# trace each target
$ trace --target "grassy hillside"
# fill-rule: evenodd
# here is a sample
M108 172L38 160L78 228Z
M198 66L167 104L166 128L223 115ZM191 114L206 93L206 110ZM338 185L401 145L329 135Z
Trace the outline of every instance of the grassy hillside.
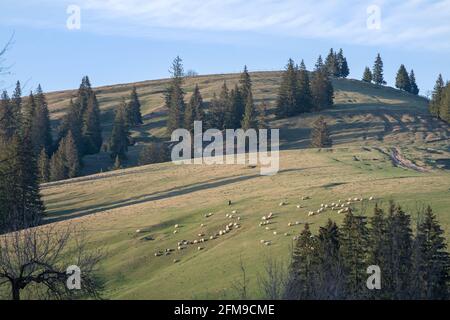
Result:
M386 87L380 87L355 80L339 79L332 81L335 89L335 108L319 113L325 116L329 124L335 143L344 144L388 145L397 144L407 147L404 151L424 165L436 166L435 159L448 159L448 140L450 136L447 125L430 117L427 110L427 101L423 98ZM167 111L164 107L163 93L168 83L167 79L103 87L96 89L102 112L102 121L104 129L104 139L108 138L111 132L114 109L120 102L123 97L128 97L133 85L135 85L142 103L142 112L144 116L144 125L134 130L133 135L138 142L136 146L130 148L128 166L136 165L139 151L145 143L153 140L168 139L165 127ZM273 128L281 128L282 149L294 149L307 146L312 122L320 114L314 113L270 123ZM184 88L188 99L197 83L205 100L210 100L214 92L219 93L224 80L231 89L239 80L239 74L200 76L186 79ZM273 109L282 72L257 72L252 74L254 96L257 103L265 100ZM70 98L75 95L77 91L66 91L47 94L53 122L55 127L68 107ZM112 161L106 152L84 158L84 174L91 174L106 170L112 166ZM437 149L436 153L421 152L427 148ZM443 160L439 164L447 164Z
M335 145L332 149L300 149L307 146L311 123L319 114L309 114L294 118L272 121L271 126L281 128L282 148L279 174L269 177L260 175L259 169L241 165L210 166L200 165L179 166L169 163L132 168L43 185L42 191L47 208L48 222L73 223L85 228L90 233L92 246L105 246L109 252L99 271L106 282L106 297L130 299L205 298L236 298L233 286L240 278L240 259L246 268L250 280L249 287L251 297L260 297L257 276L263 272L265 258L271 256L287 263L294 237L308 221L316 231L329 217L341 222L343 217L332 210L309 218L308 212L319 208L321 203L330 203L349 198L373 196L384 205L391 199L398 200L416 221L415 210L425 204L431 204L445 228L447 240L450 240L450 173L439 168L449 159L448 126L429 117L425 100L390 88L382 88L352 80L335 80L335 108L322 112L330 125ZM167 80L137 83L146 123L133 133L142 143L163 138L166 112L163 108L163 91ZM103 114L106 137L110 130L113 108L130 90L132 84L98 88L98 95ZM280 78L279 72L252 73L256 100L274 102ZM186 79L186 90L189 94L197 82L207 100L218 90L225 79L231 88L238 79L238 75L216 75ZM179 241L200 239L199 233L204 233L207 239L231 222L239 223L241 227L217 238L158 258L153 254L159 250L176 249ZM48 94L53 120L58 121L73 91ZM108 155L101 154L85 158L86 173L99 171L109 165ZM370 214L375 201L363 201L353 205L358 212ZM259 225L262 216L273 212L275 217L267 230ZM135 146L130 152L133 163L139 146ZM261 245L260 240L272 240L272 246ZM225 217L233 210L238 210L232 219ZM393 154L396 161L406 167L395 166ZM409 168L424 168L423 173ZM299 224L289 228L288 222ZM301 200L303 196L309 196L310 200ZM176 224L181 226L174 235ZM214 214L208 218L204 216L209 212ZM234 204L228 207L228 199Z
M233 284L240 279L239 262L241 257L247 270L251 295L258 296L257 275L262 272L265 258L269 256L287 261L293 235L298 234L303 225L288 227L288 222L311 223L315 230L329 218L341 221L343 216L331 211L309 218L307 212L318 209L321 203L329 203L348 198L373 196L384 204L391 198L400 201L406 209L415 212L418 207L430 202L446 229L446 237L450 241L450 173L441 171L424 173L392 166L391 158L374 149L363 147L343 147L320 151L315 149L283 151L281 155L281 171L273 177L259 176L259 169L242 166L177 166L171 163L153 165L83 178L62 184L44 186L43 192L50 219L71 217L70 223L77 223L90 232L92 246L106 246L108 254L101 267L101 275L106 278L107 298L151 298L155 299L178 298L234 298ZM154 257L157 250L176 249L178 241L199 239L198 233L205 233L206 238L224 228L227 223L235 222L239 215L241 227L217 239L201 244L204 250L197 251L198 244L164 257ZM269 231L259 225L262 216L274 211L275 217ZM374 202L358 202L354 208L370 213ZM273 244L269 246L260 245L260 240L271 240ZM225 217L233 210L238 210L233 220ZM173 233L175 223L180 225L178 234ZM301 196L311 196L310 200L301 201ZM203 217L208 212L213 212L212 218ZM281 201L288 202L285 206L278 206ZM229 198L234 203L228 207Z

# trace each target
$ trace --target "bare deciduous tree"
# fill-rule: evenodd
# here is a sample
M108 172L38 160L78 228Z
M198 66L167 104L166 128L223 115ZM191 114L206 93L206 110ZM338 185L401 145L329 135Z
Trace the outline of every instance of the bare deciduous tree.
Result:
M87 240L85 231L80 231L71 226L45 225L47 226L35 227L0 235L0 288L5 287L9 288L12 300L20 300L22 290L26 289L32 298L71 299L83 297L100 298L100 293L102 286L99 280L95 277L96 268L103 254L101 249L91 250L86 249ZM66 270L70 265L75 265L81 269L81 289L70 290L67 285L67 281L71 275Z
M258 282L261 290L265 299L274 300L279 300L283 298L286 286L288 273L283 263L278 261L270 257L266 257L264 264L264 275L258 275Z

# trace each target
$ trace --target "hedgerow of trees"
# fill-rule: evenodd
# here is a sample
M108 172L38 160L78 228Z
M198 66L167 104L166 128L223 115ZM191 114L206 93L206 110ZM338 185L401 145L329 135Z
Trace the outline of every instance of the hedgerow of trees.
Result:
M441 299L449 299L449 284L450 260L443 231L430 206L421 214L414 234L411 225L411 217L398 205L391 203L386 211L377 205L372 217L360 216L351 212L347 213L340 228L335 222L329 220L326 225L319 228L318 234L313 234L307 223L295 244L289 273L284 292L285 299ZM370 290L365 286L368 276L366 268L371 265L380 266L382 283L380 290Z

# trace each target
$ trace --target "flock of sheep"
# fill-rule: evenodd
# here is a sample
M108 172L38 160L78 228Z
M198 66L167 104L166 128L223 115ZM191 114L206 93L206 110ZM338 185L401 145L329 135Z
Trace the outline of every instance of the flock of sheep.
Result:
M197 246L197 250L200 251L204 249L203 244L208 241L212 241L219 238L232 231L240 228L240 223L241 217L237 215L237 210L234 210L230 213L224 216L231 221L218 231L208 236L203 232L198 233L197 239L191 240L182 240L177 243L176 249L169 248L164 250L159 250L155 252L154 257L167 256L176 250L180 251L192 246ZM375 200L373 196L366 199L361 197L348 198L346 201L340 199L335 202L329 203L322 203L316 211L309 211L307 216L310 217L326 212L328 210L334 211L339 214L349 212L351 205L359 202ZM269 226L276 215L271 212L269 214L262 217L259 226L264 228L269 231L272 231L273 235L278 235L277 230L272 230ZM303 223L299 221L289 222L287 227L292 227ZM269 246L273 243L269 240L260 240L260 243L266 246ZM181 225L175 224L173 234L177 234ZM214 215L212 213L208 213L203 216L207 219ZM305 195L301 200L308 200L311 198ZM280 202L278 206L285 206L286 202ZM200 229L204 228L206 224L200 223ZM299 204L296 208L301 209L305 207ZM178 258L173 260L174 263L179 262ZM293 239L294 241L299 238L295 235ZM290 233L284 233L285 236L290 236ZM135 231L140 233L140 230Z
M233 210L231 214L226 214L226 218L234 220L228 223L222 228L218 231L208 237L204 232L197 233L198 238L190 241L186 240L179 241L177 244L177 250L180 251L185 249L189 246L193 245L197 245L197 250L200 251L205 248L201 245L205 243L205 242L214 240L232 231L240 228L240 224L238 223L241 219L241 217L237 216L236 217L237 211ZM166 256L171 254L176 249L167 249L163 251L160 250L154 253L155 257ZM177 235L178 230L181 226L177 224L175 224L173 233ZM213 213L209 213L204 215L205 218L213 217ZM178 264L179 260L178 259L174 259L173 262ZM203 223L199 225L201 229L205 227Z

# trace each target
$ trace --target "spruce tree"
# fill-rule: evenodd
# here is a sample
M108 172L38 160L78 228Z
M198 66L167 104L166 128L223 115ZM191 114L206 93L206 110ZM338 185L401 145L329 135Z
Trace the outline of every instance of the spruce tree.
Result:
M59 145L62 139L66 137L70 130L75 141L80 157L84 154L84 148L85 146L83 141L82 128L82 124L80 116L80 104L78 100L74 102L72 98L69 104L69 108L67 112L64 116L58 129L58 136L57 145Z
M126 157L126 153L128 152L129 138L129 129L127 125L126 102L124 100L117 110L116 113L112 132L109 145L109 149L112 159L114 159L118 156L125 161Z
M83 117L82 135L83 139L83 144L84 154L95 154L99 152L103 142L102 135L101 125L100 120L100 112L97 101L96 97L93 93L87 97L87 105Z
M64 137L60 142L57 150L52 156L50 162L50 181L58 181L66 179L68 177L67 168L65 164L64 153Z
M325 68L322 57L320 54L315 65L315 67L314 71L323 71Z
M299 113L308 112L312 111L313 108L312 101L311 85L309 75L303 60L302 59L298 72L298 105L297 110Z
M341 227L340 248L342 259L347 277L346 278L346 294L347 298L359 299L364 298L367 294L366 282L367 276L366 271L368 259L369 241L369 232L366 221L366 217L354 215L350 210L346 215L343 222L343 226Z
M256 115L252 92L250 91L247 96L247 99L245 107L245 111L244 116L242 120L241 126L243 130L254 129L258 128L257 127Z
M340 247L340 232L338 227L330 218L325 226L319 228L319 233L317 239L317 268L314 282L315 286L315 299L326 300L333 300L345 298L345 287L347 279L346 280L345 267L341 256Z
M248 99L248 96L252 90L252 83L251 78L248 72L247 66L244 66L244 69L242 73L241 74L239 82L240 87L239 87L242 98L245 103Z
M234 124L233 128L235 129L240 128L241 124L245 111L245 102L240 88L236 85L235 86L235 87L230 94L230 97L232 105L232 110L234 114Z
M314 286L313 279L317 257L315 252L317 245L317 239L311 233L308 222L306 223L303 230L297 240L294 247L292 259L290 267L290 274L286 291L286 298L290 300L299 300L312 299L314 296Z
M276 110L275 112L278 118L290 117L299 113L299 96L300 98L299 89L299 81L297 73L297 69L292 59L289 59L286 69L282 77L282 81L278 91L278 95L276 105Z
M438 78L436 81L429 106L430 113L435 116L439 118L440 118L440 110L442 95L444 87L444 81L441 74L439 74Z
M67 178L73 178L79 175L80 169L80 159L75 141L73 136L70 130L68 134L65 138L63 142L63 151L65 163L67 170Z
M40 183L45 183L50 181L50 165L48 156L47 152L45 148L42 148L38 158L38 179Z
M311 147L316 148L330 148L332 145L332 141L328 127L322 115L314 122L311 134Z
M24 136L30 136L30 138L32 134L33 122L34 115L36 111L36 103L35 98L33 93L31 92L29 96L26 101L22 110L22 124L21 129L23 137Z
M17 228L24 228L37 225L38 224L45 210L44 204L41 199L39 187L37 161L37 157L33 149L33 145L31 137L28 133L22 136L24 137L18 137L16 141L17 144L15 160L15 172L14 183L11 187L14 195L13 200L14 205L12 210L14 217L13 219L15 226L12 227L17 230Z
M221 91L219 95L219 101L221 111L222 109L223 115L223 123L222 127L217 129L228 129L232 128L233 124L233 120L232 105L230 98L230 94L227 86L225 80L224 82Z
M450 83L447 83L445 87L443 88L442 92L442 96L440 100L439 111L439 117L443 120L449 123L450 123Z
M340 73L339 72L339 67L337 59L337 56L332 48L330 51L325 61L325 67L329 76L334 77L338 77Z
M318 70L318 71L314 72L313 77L311 83L311 90L314 110L318 111L323 110L329 108L333 106L334 91L333 86L326 72Z
M184 118L184 128L193 133L194 127L194 121L203 121L205 116L204 115L204 105L203 101L198 85L196 85L193 93L186 107Z
M132 91L130 95L130 100L129 104L130 106L131 114L130 118L132 126L135 126L143 124L142 116L141 111L141 104L138 96L136 87L134 86L133 85Z
M48 105L44 94L40 85L39 85L36 92L35 97L35 106L33 115L32 126L32 137L35 153L36 151L37 156L43 147L47 153L51 153L52 144L53 144L51 132L51 128L49 114Z
M372 74L372 73L369 67L365 67L364 73L363 74L362 81L369 83L371 83L373 79Z
M372 74L373 78L373 82L377 85L385 85L386 83L384 79L383 68L383 62L380 54L378 54L375 61Z
M220 100L217 96L215 92L210 102L208 124L210 128L213 128L221 130L223 128L224 124L224 113L223 106L220 101Z
M408 73L406 70L405 66L402 64L399 69L397 73L395 86L399 89L404 91L409 92L411 91L411 85Z
M177 56L174 60L171 69L171 74L172 78L170 84L166 90L165 97L165 103L166 107L169 111L167 123L167 128L169 135L175 130L182 127L184 124L184 118L183 120L185 109L184 96L185 94L182 88L184 74L182 62L181 58Z
M420 299L437 300L447 300L449 297L449 290L448 283L450 279L450 257L447 248L446 240L444 236L444 231L439 224L435 215L430 207L428 207L421 222L418 224L416 237L414 243L413 257L414 271L413 285L414 298Z
M20 120L22 108L22 92L21 85L19 81L17 81L16 84L16 86L11 99L13 104L15 115L16 113L16 119L18 123L22 122Z
M419 89L416 82L415 74L413 70L411 70L409 77L411 88L410 87L410 92L415 95L418 95L420 90Z
M400 206L391 203L389 209L389 213L387 217L386 233L386 237L388 241L388 251L385 257L385 264L383 274L385 280L384 283L385 292L389 294L389 299L407 299L411 298L410 287L412 279L411 271L412 269L412 231L410 225L410 216L403 211Z
M342 78L347 78L350 72L347 60L344 55L342 50L341 48L336 57L338 67L339 73L338 71L338 76Z
M1 94L0 101L0 136L6 139L10 139L16 133L18 124L15 116L13 104L8 95L6 91Z

